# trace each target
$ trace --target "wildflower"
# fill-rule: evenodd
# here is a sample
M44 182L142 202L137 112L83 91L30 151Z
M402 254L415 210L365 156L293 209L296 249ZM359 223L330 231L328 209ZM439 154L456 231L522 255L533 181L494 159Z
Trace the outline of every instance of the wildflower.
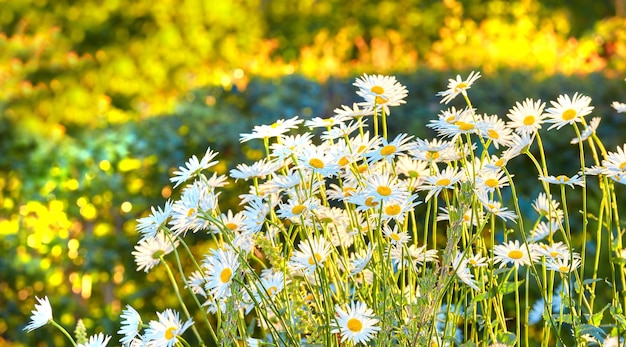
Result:
M357 344L361 343L366 344L375 336L380 329L376 324L380 321L374 315L373 311L364 303L360 301L355 301L346 306L345 310L336 304L335 311L336 319L333 323L333 328L330 333L339 333L341 336L341 343L348 341L353 344Z
M467 108L460 112L453 122L449 121L440 123L436 129L439 136L444 137L453 138L461 134L470 134L475 133L479 130L478 125L483 121L481 116L475 114L475 109Z
M619 145L616 152L608 152L605 159L602 160L602 164L608 176L612 176L619 175L626 173L626 143L620 149Z
M561 224L560 219L556 219L552 218L547 222L542 220L530 233L528 241L531 242L535 242L543 239L549 235L551 235L554 231L559 230Z
M179 313L171 309L167 309L161 313L157 312L158 321L150 321L148 327L145 332L145 338L149 346L160 347L171 347L175 345L177 341L177 337L182 335L186 329L188 329L194 322L190 319L183 323L179 317Z
M349 137L349 136L360 128L367 126L359 121L354 122L354 121L346 125L345 123L340 123L336 126L335 126L328 130L324 131L320 138L327 141L336 139Z
M389 106L397 106L406 102L404 99L409 94L406 88L398 82L394 76L370 75L364 74L361 78L357 78L353 85L359 88L357 95L361 96L365 101L358 105L370 108L374 108L378 110L383 109L386 114L390 114Z
M301 154L298 156L298 160L300 168L320 174L324 177L329 177L334 176L338 173L340 168L336 163L335 158L329 154L326 148L314 146L312 146L303 150Z
M343 105L341 107L334 110L334 113L338 115L343 116L354 118L360 118L366 116L370 116L374 114L373 108L369 107L361 108L357 103L353 103L353 107L351 109L349 106Z
M582 177L578 174L571 177L563 175L555 176L544 176L540 175L539 180L552 184L561 185L567 185L574 189L574 185L584 186L584 181Z
M250 166L244 163L236 165L236 169L232 169L230 172L230 177L236 180L241 179L248 180L252 178L262 178L273 173L278 169L278 165L274 163L263 160L259 160L254 163Z
M549 259L570 258L570 251L568 247L564 243L559 241L549 245L543 244L536 244L536 250L538 254L544 256Z
M457 75L456 79L450 79L446 90L437 93L437 96L444 96L440 102L446 104L460 94L466 97L467 95L467 89L470 89L472 85L477 79L481 77L480 73L472 71L466 80L462 80L460 75Z
M447 141L436 138L431 141L427 140L418 139L413 143L413 147L408 151L415 159L430 162L439 162L449 160L449 153L454 150L454 145L452 141Z
M483 189L488 192L491 192L509 185L509 177L501 170L496 170L484 169L479 172L478 175L476 184L478 189Z
M496 150L501 146L509 146L512 142L512 130L506 126L503 120L502 120L496 115L488 116L484 115L482 119L477 126L479 128L481 136L488 140L492 141Z
M556 258L551 258L547 260L546 264L548 270L556 271L562 274L568 274L580 267L581 263L580 257L574 256L570 261L570 257Z
M89 340L85 343L81 343L76 346L78 347L105 347L108 343L112 336L108 336L101 333L89 337Z
M394 219L398 223L404 223L405 214L409 212L412 208L420 204L422 202L417 200L417 196L418 195L414 194L409 196L403 197L399 199L388 200L383 202L382 213L381 219L384 221L391 219Z
M623 103L615 101L610 105L619 113L623 113L626 112L626 103Z
M248 134L240 134L240 143L246 142L253 139L266 139L276 137L286 133L291 129L297 128L298 124L300 124L304 121L299 119L297 116L287 120L283 119L279 119L274 123L270 125L266 125L254 126L252 133Z
M401 199L409 195L406 183L398 178L391 175L379 174L374 174L365 181L366 187L363 192L369 196L373 197L373 201L377 202Z
M471 225L478 226L480 221L484 218L484 214L482 210L475 210L471 208L466 209L462 216L458 216L459 212L456 208L452 206L450 210L444 207L440 207L441 212L437 216L437 221L450 221L451 213L458 219L459 218L466 226Z
M242 213L245 218L245 228L248 232L255 233L260 231L265 221L265 218L270 211L270 207L266 203L264 199L255 196L250 199L244 207L244 211Z
M199 160L194 154L184 166L180 166L178 171L174 171L174 177L169 178L171 182L175 183L174 188L178 187L179 185L193 177L201 173L201 171L205 170L214 165L218 163L218 161L211 161L218 153L212 151L209 147L201 160Z
M228 210L226 213L222 213L218 219L222 223L210 223L209 230L214 234L219 234L226 229L231 232L235 233L236 232L240 233L246 231L245 226L245 217L243 213L239 213L233 214L232 210Z
M410 148L408 141L413 137L406 134L399 134L393 141L389 142L385 139L382 139L382 146L378 148L374 151L366 154L365 156L370 164L378 161L384 159L389 162L398 155Z
M324 262L326 261L332 250L332 245L322 237L313 237L312 239L306 240L302 240L299 245L299 250L295 251L291 257L289 263L295 270L302 270L307 275L311 274L318 267L323 267Z
M158 207L157 208L151 207L151 212L152 212L149 216L137 219L138 225L137 223L136 230L141 234L142 239L150 238L155 236L158 231L165 225L170 217L172 212L173 202L169 199L165 204L164 208Z
M568 124L573 124L576 122L581 122L583 116L590 114L594 107L590 106L591 98L588 97L581 94L575 93L571 99L568 95L560 95L557 99L557 101L551 101L552 107L547 109L548 117L546 121L547 123L555 123L547 129L549 130L555 128L558 130Z
M454 185L462 180L464 176L463 173L452 167L448 166L442 171L431 176L426 177L423 185L418 189L423 190L427 190L429 191L424 201L428 201L431 197L436 196L444 189L454 189Z
M337 114L327 118L315 117L310 120L305 121L304 125L311 129L318 128L330 128L334 126L342 123L346 121L349 117L345 115L341 114Z
M282 161L288 159L293 155L297 157L300 153L302 149L306 148L312 145L311 140L313 137L313 135L309 133L303 134L297 134L293 136L280 136L280 142L274 143L270 146L271 152L271 156L276 158L277 161Z
M208 221L202 217L202 213L212 211L217 204L217 196L212 189L209 189L203 182L196 180L192 185L188 185L183 191L180 199L173 204L171 218L169 222L172 231L177 235L185 234L189 231L196 232L205 229L208 225Z
M425 245L419 247L413 244L407 248L399 245L391 247L390 252L392 263L395 267L399 267L404 268L405 266L412 265L416 269L417 265L422 265L428 262L432 262L437 260L437 255L438 251L435 249L431 250L427 250Z
M142 240L133 248L136 250L131 253L135 258L135 261L137 265L137 271L141 271L142 269L147 273L160 262L160 258L170 253L178 246L179 242L178 240L174 240L174 247L172 244L164 233L160 233L153 237Z
M39 304L35 304L35 310L30 311L32 314L30 318L30 322L23 330L30 332L43 326L47 324L53 320L52 313L52 309L49 300L47 296L42 299L35 297Z
M458 252L452 262L451 266L453 272L462 282L466 284L471 288L475 290L479 290L477 283L472 274L467 266L469 263L469 261L462 252Z
M138 335L140 330L143 323L141 318L138 312L134 308L129 305L127 305L120 316L124 320L122 320L120 329L117 333L124 336L118 341L124 346L130 345L134 338Z
M500 263L500 268L504 268L507 264L512 263L516 268L522 265L531 265L531 255L529 255L528 251L526 246L520 244L518 240L516 240L500 245L496 245L494 248L494 263ZM534 254L532 258L535 258Z
M400 156L396 162L396 169L398 173L403 174L406 178L411 179L412 186L408 190L415 190L430 173L428 166L428 162L421 160L414 160L407 156Z
M559 220L563 218L563 211L559 209L560 203L554 200L548 198L546 194L542 192L538 196L532 203L532 207L538 212L540 216L544 216L551 219L555 218Z
M488 265L488 261L487 257L482 256L480 253L477 253L468 258L467 263L469 265L472 267L484 267Z
M218 298L225 296L230 296L230 286L240 265L237 255L231 247L226 249L214 249L210 254L206 256L205 260L202 265L207 276L206 279L205 289L213 296Z
M262 302L261 296L266 297L271 300L283 290L286 284L290 280L286 280L283 272L275 271L271 270L264 274L260 279L260 283L256 284L257 288L254 292L255 302ZM260 294L264 292L266 294Z
M401 245L405 244L410 241L411 238L407 231L398 231L398 226L394 224L393 228L388 225L384 225L382 230L385 237L387 237L392 245Z
M369 243L366 249L359 249L356 254L354 252L351 256L350 267L351 265L350 275L356 275L364 271L367 266L372 258L374 249L377 245Z
M303 221L299 220L302 218L305 219L310 216L312 211L318 208L320 204L317 198L312 197L307 199L304 201L300 201L297 199L289 199L287 203L279 203L279 208L277 212L279 218L285 219L289 218L292 222L300 224Z
M582 141L584 141L588 139L591 135L595 133L599 125L601 118L599 117L593 117L589 124L583 131L580 135L580 138L576 137L571 140L570 141L571 144L576 144Z
M506 116L511 120L506 124L515 130L515 132L521 135L534 135L541 127L547 115L544 111L545 103L542 103L541 100L535 100L528 98L521 103L517 102Z
M524 152L528 151L534 140L534 133L532 136L526 133L522 133L521 135L513 134L512 144L502 155L502 156L506 162Z

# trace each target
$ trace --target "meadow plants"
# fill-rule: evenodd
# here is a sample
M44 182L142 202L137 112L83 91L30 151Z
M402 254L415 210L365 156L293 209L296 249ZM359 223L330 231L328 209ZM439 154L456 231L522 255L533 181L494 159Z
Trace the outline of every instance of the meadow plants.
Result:
M254 346L398 346L619 345L626 330L624 223L619 219L618 192L626 181L626 144L613 152L606 149L596 133L601 118L586 119L593 111L590 98L581 94L561 95L549 104L528 98L512 107L505 116L481 114L471 101L471 86L480 81L481 73L473 72L466 78L449 79L447 88L439 93L442 105L462 101L462 106L445 108L428 125L438 135L432 139L415 138L410 134L387 134L394 107L405 107L409 91L392 76L364 75L353 83L362 102L337 108L332 117L303 120L298 116L255 127L250 133L241 134L240 142L261 141L266 157L253 163L236 165L228 177L212 172L218 154L209 148L201 158L194 156L173 173L171 180L179 190L179 197L153 209L137 223L139 240L133 253L138 271L164 270L181 306L156 313L156 317L141 317L131 305L123 309L119 340L123 346L249 345ZM541 137L547 131L571 132L572 155L580 171L564 173L552 167ZM100 334L87 339L83 330L76 341L54 320L47 297L36 306L28 331L51 323L61 329L75 345L105 346L111 337ZM234 179L247 182L238 211L220 208L220 190ZM198 232L209 235L203 247L195 247ZM508 171L515 161L523 162L521 173ZM521 195L522 187L537 194L531 198Z

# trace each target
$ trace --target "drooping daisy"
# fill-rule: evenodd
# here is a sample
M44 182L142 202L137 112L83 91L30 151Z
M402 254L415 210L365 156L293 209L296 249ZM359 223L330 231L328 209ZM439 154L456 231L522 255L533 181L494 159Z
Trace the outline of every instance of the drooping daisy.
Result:
M294 252L289 261L289 265L295 270L301 270L306 275L312 274L317 267L322 267L332 251L332 244L322 237L314 237L311 239L301 240L298 249Z
M135 261L137 265L137 271L143 271L148 272L160 262L160 257L171 253L174 249L171 242L164 233L157 233L155 237L143 239L133 248L136 250L130 253L135 257ZM174 246L177 247L179 242L176 238L174 241Z
M171 218L169 222L172 231L177 235L184 235L189 231L195 232L208 228L208 221L201 217L202 213L212 211L217 205L217 196L214 191L208 187L200 180L196 180L192 184L185 187L179 200L175 201L172 208Z
M514 240L494 247L494 263L500 263L500 268L504 268L506 266L510 263L517 267L531 264L531 257L525 245L520 245L519 240Z
M487 193L483 189L483 191L476 192L479 200L487 211L506 221L509 220L514 222L518 217L515 212L511 211L501 205L501 202L495 200L489 197Z
M539 180L552 184L559 185L567 185L574 189L574 185L584 186L584 181L582 177L578 174L570 177L564 175L554 176L539 176Z
M399 134L393 141L389 142L385 139L381 139L382 142L381 147L377 148L373 151L365 154L365 156L370 164L384 159L388 162L390 162L397 156L410 149L411 147L408 143L412 137L406 134Z
M442 171L430 176L426 177L423 185L418 188L421 190L427 190L428 194L424 200L426 201L430 200L431 197L440 195L438 194L445 189L454 189L454 186L464 178L464 174L456 169L450 166L448 166Z
M471 288L475 290L479 290L477 283L473 275L468 267L469 259L465 257L465 253L460 252L455 255L455 257L452 261L451 267L453 275L455 274L462 282L466 284Z
M214 165L218 163L218 161L211 161L218 153L212 151L209 147L201 160L199 160L194 154L184 166L180 166L178 170L173 172L174 177L169 178L171 182L175 183L174 188L178 187L181 184L205 170Z
M623 103L615 101L612 104L611 102L611 107L613 107L618 113L622 113L626 112L626 103Z
M245 227L248 232L255 233L260 231L270 210L270 206L266 203L265 199L258 197L252 197L246 204L242 213L245 218Z
M364 74L361 78L357 78L353 85L360 89L356 93L366 101L358 104L363 107L382 109L386 114L390 114L389 106L397 106L405 103L405 99L408 94L406 87L405 87L398 82L394 76L372 75Z
M336 320L332 322L333 328L330 333L339 333L341 337L341 343L348 341L352 344L366 344L376 335L380 328L377 324L379 321L374 315L373 311L364 303L360 301L354 301L343 308L338 305L335 306L335 312Z
M205 289L214 297L230 296L230 286L240 266L238 257L234 250L230 248L222 249L213 249L210 254L207 255L202 265L206 275L206 280Z
M184 322L181 321L179 317L179 313L171 309L166 309L163 313L157 312L158 321L150 321L148 327L145 332L145 336L148 346L161 347L171 347L176 344L178 336L181 336L194 322L190 319Z
M99 334L91 336L89 338L87 342L78 344L77 347L106 347L106 346L111 338L111 336L108 336L101 333L99 333Z
M440 102L446 104L456 97L457 95L462 94L467 97L467 89L470 89L472 85L477 79L481 77L480 73L472 71L466 80L462 80L460 75L456 75L456 79L450 79L446 90L438 92L436 96L444 96Z
M513 134L512 143L510 147L502 154L502 157L505 158L505 161L508 161L524 152L528 151L532 144L534 140L534 134L530 135L527 133L522 133L521 135Z
M568 274L574 271L580 267L581 261L580 257L572 257L574 258L566 257L561 258L549 258L546 263L548 270L556 271L562 274Z
M605 169L608 176L620 175L626 173L626 143L620 149L619 145L616 149L616 152L608 152L605 159L602 160L602 165Z
M30 332L43 326L47 324L53 320L52 309L49 300L47 296L42 299L35 297L39 304L35 304L35 310L30 311L32 314L30 318L30 322L23 330Z
M120 316L122 319L120 330L117 333L123 336L119 341L124 346L130 345L133 340L139 333L143 322L140 315L134 308L129 305L127 305Z
M599 125L601 118L599 117L593 117L586 128L585 128L582 133L581 131L580 138L576 137L570 140L571 145L572 144L577 144L582 141L586 141L591 135L595 133Z
M274 138L286 133L291 129L295 129L304 121L297 118L299 117L297 116L286 120L284 119L279 119L274 123L270 125L266 125L254 126L252 133L246 134L240 134L240 142L242 143L254 139Z
M517 102L506 116L511 120L506 124L515 130L519 134L533 135L540 129L547 115L544 111L545 103L542 103L541 100L535 100L528 98L521 103Z
M141 235L142 239L154 237L161 227L165 225L170 217L172 212L173 202L169 199L165 204L164 208L158 207L157 208L151 207L151 212L152 212L149 216L137 219L137 224L136 229Z
M533 209L538 212L540 216L550 219L556 218L558 220L562 219L563 215L563 211L559 209L560 203L552 199L548 199L547 195L543 192L538 194L538 197L533 201L532 205Z
M568 95L560 95L557 99L557 101L551 101L552 107L546 109L548 116L546 122L554 124L547 129L549 130L555 128L558 130L568 124L572 125L576 122L581 122L584 116L590 114L594 107L589 105L591 101L590 97L575 93L571 99Z
M353 253L350 258L351 258L350 263L350 275L354 276L362 272L367 266L372 258L374 250L376 246L375 243L373 246L370 242L366 249L358 249L357 253Z

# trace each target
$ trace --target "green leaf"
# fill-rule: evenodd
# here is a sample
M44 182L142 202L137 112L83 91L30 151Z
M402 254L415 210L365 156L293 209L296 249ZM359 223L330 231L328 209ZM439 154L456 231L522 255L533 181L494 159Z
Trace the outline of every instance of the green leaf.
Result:
M596 326L588 324L584 324L576 326L575 331L575 336L577 337L581 337L585 335L589 335L594 337L595 338L601 343L605 342L604 341L605 331L600 328Z
M499 343L502 343L506 345L514 345L516 342L517 338L515 334L511 332L501 332L503 331L496 333L496 338Z
M504 283L500 285L499 284L498 291L503 295L516 291L518 288L524 281L522 280L523 281L518 281L518 285L516 287L515 283L511 282Z
M594 279L587 279L582 282L583 285L585 286L593 283L602 281L604 279L600 278L596 278Z

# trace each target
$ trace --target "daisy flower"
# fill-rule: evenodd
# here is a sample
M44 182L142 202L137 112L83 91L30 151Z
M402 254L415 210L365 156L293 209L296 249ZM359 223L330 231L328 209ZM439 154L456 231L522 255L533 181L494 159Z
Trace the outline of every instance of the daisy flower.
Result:
M562 274L568 274L574 271L580 267L581 263L581 259L578 257L573 257L570 262L570 257L564 257L562 258L549 258L546 263L548 270L556 271Z
M209 227L211 232L215 234L218 234L222 232L223 228L225 228L234 233L236 232L240 233L246 231L245 226L245 217L242 213L238 213L234 214L231 209L224 213L218 218L221 222L221 224L217 223L211 223Z
M469 259L465 258L465 256L462 252L458 252L452 262L451 267L453 272L462 282L466 284L470 287L475 290L479 290L477 283L473 275L470 271L468 267Z
M619 175L626 173L626 143L620 149L619 145L616 152L608 152L605 159L602 160L602 165L605 169L607 175L612 176Z
M554 124L547 129L549 130L555 128L558 130L568 124L572 125L576 122L581 122L584 116L590 114L594 107L590 106L591 98L581 94L575 93L571 99L568 95L560 95L557 99L557 101L551 101L552 107L546 109L548 116L546 122Z
M212 296L217 298L226 296L230 296L230 286L240 265L237 255L232 248L223 249L214 249L210 254L206 256L205 260L202 265L206 275L206 281L205 288Z
M367 107L362 109L357 103L353 103L353 107L351 109L349 106L343 105L341 107L334 110L334 113L338 115L353 118L360 118L366 116L370 116L374 114L373 108Z
M180 199L173 204L171 216L169 223L173 232L177 235L185 234L189 231L196 232L205 229L208 225L208 221L202 218L202 213L212 211L217 205L217 196L212 189L206 186L203 182L196 180L192 185L188 185L183 191Z
M182 322L179 317L179 313L171 309L167 309L161 313L157 312L158 321L150 321L148 327L145 332L145 336L148 346L161 347L171 347L175 345L177 341L177 337L182 335L194 322L190 319L185 322Z
M505 122L496 115L488 116L484 115L481 121L477 125L480 131L480 135L487 140L491 140L497 150L501 146L509 146L512 142L512 130L506 126Z
M332 140L349 137L350 135L366 125L359 121L353 121L348 124L340 123L336 126L335 126L330 129L324 131L320 137L323 140Z
M472 71L466 80L462 80L460 75L457 75L456 79L450 79L446 90L438 92L436 96L444 96L440 102L446 104L456 97L457 95L462 94L467 97L467 89L470 89L472 85L477 79L481 77L480 73Z
M431 176L426 177L424 183L419 189L422 190L428 190L428 194L424 200L427 201L434 196L438 196L441 191L445 189L454 189L454 185L461 181L464 177L463 173L452 167L448 166L442 171Z
M415 187L419 186L426 176L430 174L428 162L421 160L414 160L407 156L400 156L396 162L396 169L398 173L403 174L407 178L411 179L411 184Z
M561 185L568 185L572 188L574 188L574 185L584 186L584 181L582 177L578 174L570 177L564 175L554 176L539 176L539 180L546 182L550 184Z
M157 208L151 207L151 212L152 212L149 216L137 219L137 223L136 230L141 234L141 238L144 239L154 237L160 229L161 227L165 225L170 217L172 212L173 202L169 199L165 204L164 208L158 207Z
M310 128L311 130L315 128L330 128L334 126L344 122L351 117L341 114L337 114L327 118L315 117L309 120L305 121L304 125Z
M436 130L440 137L453 138L459 135L464 134L471 134L479 132L478 126L482 121L482 116L474 114L475 109L466 108L460 113L454 122L447 121L440 126Z
M520 134L533 135L541 128L544 121L547 116L544 112L545 104L538 100L536 101L527 97L527 99L521 103L517 102L506 116L511 120L507 124L507 126L514 129L516 133Z
M500 202L494 200L489 197L485 190L477 191L477 196L479 200L487 211L493 214L506 221L508 220L513 221L519 217L512 211L508 211L506 207L502 207Z
M533 209L538 212L540 216L545 217L551 219L555 218L559 220L563 218L563 211L559 209L560 203L554 200L548 198L546 194L542 192L538 196L533 202L532 205Z
M450 211L444 207L440 207L441 212L437 216L437 221L450 221L451 215L458 220L459 219L467 226L471 225L478 226L480 221L484 218L484 214L482 210L475 211L471 208L466 209L462 216L459 216L459 212L456 207L452 206Z
M559 241L551 244L552 245L540 244L536 244L536 250L539 255L544 256L548 259L566 258L570 258L570 251L568 247L564 243Z
M531 257L529 254L526 246L520 244L518 240L514 240L504 244L494 246L494 263L500 263L500 268L504 268L509 263L513 264L516 268L522 265L531 265Z
M320 146L311 146L303 150L303 151L298 157L299 167L308 171L318 173L325 177L335 176L339 172L340 168L333 156L328 153L327 149Z
M321 205L318 199L314 197L306 199L305 201L299 201L299 199L289 199L287 203L279 203L279 207L277 213L278 217L282 219L289 219L293 222L299 224L301 223L301 218L306 219L310 216L313 210L317 209Z
M254 126L252 133L246 134L240 134L240 143L246 142L253 139L258 139L271 138L278 137L292 129L296 129L303 121L303 120L298 119L298 116L286 120L282 119L277 120L276 122L270 125L266 125Z
M307 275L312 274L317 267L323 267L323 265L332 251L332 244L327 241L322 237L318 237L316 236L309 240L301 240L298 249L291 257L288 264L295 270L302 270Z
M542 220L530 233L528 241L531 242L536 242L545 238L553 233L560 228L562 216L561 219L556 219L552 218L547 222Z
M517 156L525 152L529 149L532 144L534 140L534 134L531 135L527 133L522 133L521 135L513 134L512 143L510 147L502 154L502 158L506 161L508 161Z
M257 287L253 294L257 303L262 302L261 296L266 297L271 300L283 290L285 285L290 280L286 280L283 272L275 271L272 270L262 276L259 284L255 284ZM264 292L266 294L260 294Z
M99 333L99 334L91 336L89 338L87 342L83 344L83 343L78 344L77 347L105 347L108 343L111 338L110 336L105 335L101 333Z
M23 330L30 332L43 326L47 324L53 320L52 309L49 300L47 296L42 299L35 297L39 304L35 304L35 310L30 311L32 314L30 318L30 322Z
M390 200L383 202L382 214L381 219L385 221L393 219L398 223L404 223L405 214L418 205L422 202L417 200L417 195L415 194L400 199L396 199Z
M377 148L373 151L366 154L365 156L370 164L377 162L383 159L390 163L397 155L401 154L411 148L411 147L408 143L412 137L406 134L399 134L393 141L389 142L383 137L381 147Z
M619 113L623 113L626 112L626 103L623 103L615 101L610 105Z
M270 147L271 151L270 156L272 157L276 157L276 160L281 161L288 159L293 155L297 157L300 153L302 149L306 148L312 145L311 139L313 138L313 135L309 133L303 134L298 134L291 136L281 136L279 142L273 143Z
M381 174L375 174L369 177L365 183L364 193L369 196L372 196L375 202L394 200L399 200L409 195L406 182L391 175Z
M265 221L266 217L270 211L270 206L266 203L265 199L258 197L252 197L246 204L242 213L245 218L245 227L248 232L255 233L260 231Z
M430 141L428 140L417 139L412 146L408 153L416 159L428 162L437 162L444 161L447 157L447 153L455 150L453 142L436 138Z
M572 144L576 144L580 142L580 141L584 141L588 139L591 135L595 133L598 127L601 120L601 118L599 117L593 117L589 124L583 131L580 136L580 139L576 137L570 140L571 145Z
M254 178L263 178L273 173L278 169L278 164L270 162L264 159L255 162L250 166L244 163L238 164L235 169L230 170L230 177L236 180L240 179L247 180Z
M509 185L509 179L506 175L504 171L500 170L494 170L484 169L479 172L476 183L479 189L483 189L488 192L492 192L496 190L496 189L500 189Z
M137 265L137 271L142 271L148 272L160 262L160 258L170 253L178 246L179 242L178 239L174 240L174 248L167 237L164 233L158 233L155 237L143 239L133 248L136 250L130 253L135 257L135 261Z
M397 224L392 227L388 225L384 225L382 230L385 237L387 237L392 245L401 245L405 244L410 241L411 238L408 231L398 231Z
M416 269L418 265L422 265L428 262L433 262L437 260L437 255L438 251L435 249L427 250L425 245L419 247L414 244L407 248L399 245L390 247L390 255L393 266L403 268L411 264Z
M138 336L140 330L143 323L141 318L138 312L134 308L129 305L127 305L120 316L122 319L120 330L117 333L123 336L119 341L124 346L130 345L133 340Z
M218 161L211 161L218 153L212 151L209 147L201 160L199 160L194 154L184 166L180 166L178 171L173 171L174 177L169 178L171 182L175 183L174 188L178 187L179 185L193 177L201 173L201 171L205 170L214 165L218 163Z
M350 275L356 275L362 272L367 266L372 258L374 250L376 246L369 243L366 249L359 249L357 253L353 253L351 256L350 265L351 266Z
M376 324L380 321L374 315L373 311L364 303L360 301L354 301L347 305L344 309L338 305L335 306L335 315L336 319L333 323L333 328L330 333L339 333L341 336L341 343L348 341L352 344L367 344L377 333L381 329Z
M358 104L362 106L369 108L383 109L386 114L390 114L389 106L397 106L406 102L404 99L409 94L406 88L398 82L394 76L370 75L364 74L361 78L357 78L353 85L359 88L359 89L356 93L366 101Z
M477 253L468 258L467 263L472 267L484 267L488 265L488 258L483 256L479 253Z

